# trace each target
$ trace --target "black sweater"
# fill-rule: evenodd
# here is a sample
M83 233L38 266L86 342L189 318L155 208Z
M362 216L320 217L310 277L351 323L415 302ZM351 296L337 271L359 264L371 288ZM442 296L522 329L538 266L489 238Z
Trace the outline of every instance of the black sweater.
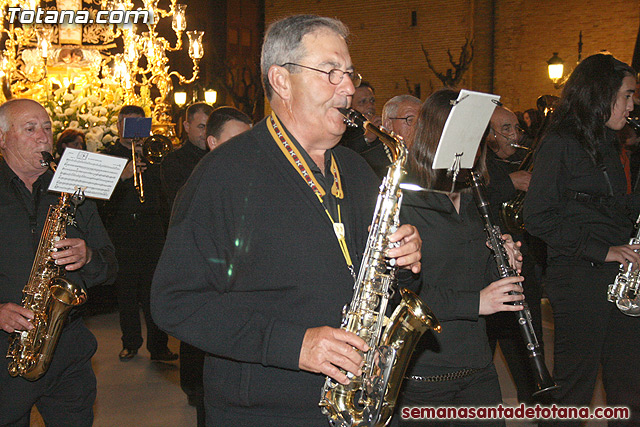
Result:
M50 205L57 204L59 194L46 192L53 175L52 171L47 171L37 179L33 186L33 191L31 195L25 185L4 161L0 159L0 218L2 225L0 229L0 241L5 249L0 260L0 303L9 302L21 304L22 291L28 280L44 224ZM68 238L82 238L93 251L92 261L75 272L66 272L65 276L72 282L85 288L101 284L113 283L117 269L114 249L97 212L95 203L87 198L79 207L76 213L77 226L66 227ZM33 224L30 224L30 213L34 215ZM4 333L0 333L0 340L4 340ZM31 200L25 200L24 196L30 196Z
M0 160L0 228L0 241L4 247L0 259L0 304L10 302L21 305L22 291L27 283L50 205L57 204L59 194L46 192L54 173L47 171L34 182L32 194L4 160ZM78 270L65 272L66 279L73 283L86 289L96 285L113 283L117 272L117 263L114 249L101 221L94 202L87 199L78 207L75 217L77 225L66 227L67 238L82 238L93 252L91 261ZM77 351L85 351L86 346L78 345L72 340L91 334L78 334L78 328L86 329L84 325L73 328L64 328L52 362L53 366L63 367L70 362L64 357L77 356ZM9 334L0 329L0 353L3 357L7 351ZM8 359L2 357L0 367L5 373ZM34 221L29 221L32 214Z
M607 139L597 144L613 190L613 197L608 198L609 190L603 171L597 167L575 137L568 133L552 133L544 139L535 160L535 165L524 206L525 225L529 233L542 239L548 244L549 263L562 264L604 263L609 247L628 243L634 220L640 211L640 195L625 195L626 181L618 152L615 148L616 138L614 131L607 131ZM576 192L603 199L591 201L580 201L573 198Z
M422 264L420 297L432 310L441 323L442 333L426 332L414 353L413 363L406 375L430 376L451 372L465 368L483 368L490 364L492 359L485 328L485 320L479 313L479 292L492 281L497 279L497 269L490 251L485 243L487 238L476 206L471 195L462 193L460 213L457 213L451 201L446 195L433 193L424 196L406 192L401 213L402 222L416 226L422 239Z
M152 290L152 313L159 326L171 334L212 354L205 362L206 403L216 414L218 425L326 425L326 419L318 407L324 376L298 370L299 354L306 329L327 325L339 328L342 306L351 300L353 281L334 233L332 225L314 193L287 160L269 134L263 120L251 130L233 139L204 157L176 198L166 244L155 274ZM371 219L379 182L365 162L351 150L338 146L333 151L339 166L346 198L340 202L350 253L357 266L366 243L367 227Z

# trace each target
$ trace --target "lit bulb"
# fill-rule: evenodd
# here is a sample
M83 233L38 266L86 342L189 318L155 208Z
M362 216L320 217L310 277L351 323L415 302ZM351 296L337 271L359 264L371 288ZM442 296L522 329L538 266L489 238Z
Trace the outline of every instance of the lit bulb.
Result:
M206 91L205 92L205 102L212 105L213 104L215 104L217 100L217 92L214 90L208 90Z
M175 7L172 23L172 27L174 31L179 32L183 32L186 28L186 18L185 14L186 10L186 4L176 4Z
M187 35L189 39L189 54L190 58L195 59L201 59L204 53L203 51L202 38L204 34L204 31L186 31Z
M186 102L187 95L186 92L185 92L179 91L181 92L175 92L174 95L174 100L177 106L183 106Z

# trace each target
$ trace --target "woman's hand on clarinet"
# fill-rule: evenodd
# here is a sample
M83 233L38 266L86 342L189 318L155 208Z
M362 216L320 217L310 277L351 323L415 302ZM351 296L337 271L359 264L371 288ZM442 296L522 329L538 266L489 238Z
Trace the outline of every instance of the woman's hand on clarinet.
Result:
M521 272L523 261L523 257L520 248L523 244L519 241L515 242L510 234L502 234L503 243L509 257L509 262L512 268L516 270L519 274Z
M503 311L519 311L523 309L522 305L504 304L524 300L523 289L519 283L525 279L521 276L502 278L494 282L482 290L480 292L479 315L488 315ZM515 292L518 294L510 294L510 292Z

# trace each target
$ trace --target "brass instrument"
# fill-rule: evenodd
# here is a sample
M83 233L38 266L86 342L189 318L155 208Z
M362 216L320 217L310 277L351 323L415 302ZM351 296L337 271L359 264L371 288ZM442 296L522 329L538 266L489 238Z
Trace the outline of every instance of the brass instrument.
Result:
M11 359L8 365L9 374L14 377L19 375L30 381L35 381L46 373L51 362L58 341L70 310L84 303L87 297L83 289L64 278L65 270L64 266L58 266L50 255L57 250L54 243L65 238L67 225L74 223L75 207L84 200L84 195L78 190L75 194L61 193L57 204L51 206L48 212L28 282L23 290L22 306L34 312L34 317L31 321L34 327L29 331L16 331L11 334L7 358ZM41 164L50 166L55 170L52 155L47 152L42 152L44 159Z
M398 227L402 192L399 187L407 157L407 150L401 138L391 135L369 122L355 110L340 109L347 122L361 126L375 134L390 150L394 159L381 186L365 251L357 279L354 285L354 293L351 303L343 310L342 329L358 334L369 346L370 350L363 355L364 363L360 377L349 374L350 384L343 385L327 376L319 404L332 426L383 426L388 424L392 417L400 387L412 353L423 333L429 328L439 332L441 327L430 309L412 292L406 289L400 289L402 300L386 323L385 313L389 299L395 290L397 284L395 260L386 259L385 254L390 245L388 238Z
M545 364L542 350L533 328L531 314L527 304L524 300L522 303L516 302L523 305L523 310L514 312L523 338L525 342L535 379L537 391L533 393L534 397L550 391L558 389ZM519 274L510 266L500 228L493 221L489 203L484 194L483 184L477 172L473 171L471 173L473 195L479 211L483 219L489 243L494 254L494 258L501 278L514 277Z
M149 164L159 164L163 161L167 154L173 150L173 145L171 141L168 137L162 135L156 134L145 139L142 143L142 160L146 160ZM136 159L137 154L136 150L137 142L134 140L131 145L132 155L132 160L134 187L138 193L140 203L144 203L145 201L142 171L138 170Z
M525 231L523 212L524 199L526 195L526 191L517 190L513 199L502 203L499 210L500 219L508 231L515 234L519 234ZM559 99L558 97L550 95L543 95L538 98L537 103L537 107L544 115L544 121L542 126L523 160L519 166L518 171L523 171L532 172L536 148L541 138L540 137L550 118ZM511 144L517 148L525 148L518 145L518 146Z
M525 230L523 214L523 205L526 192L518 189L513 199L502 203L499 212L502 222L508 231L515 234L520 234ZM535 146L538 140L535 140L531 147L519 166L518 171L523 171L532 172L534 162Z
M620 264L620 270L614 281L614 283L608 286L607 300L611 302L615 302L619 310L626 315L635 317L640 316L640 297L638 294L640 286L640 271L633 269L634 265L630 262L626 270L623 264ZM629 245L640 244L640 215L636 221L633 234L629 241Z

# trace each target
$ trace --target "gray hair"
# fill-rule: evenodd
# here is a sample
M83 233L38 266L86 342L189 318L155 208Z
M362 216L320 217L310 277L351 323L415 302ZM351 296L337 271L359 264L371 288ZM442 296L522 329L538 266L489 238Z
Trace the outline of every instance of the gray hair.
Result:
M392 98L388 101L385 104L382 111L382 118L383 124L385 120L386 120L392 117L396 117L398 109L401 104L405 102L415 103L417 106L421 106L422 102L417 98L411 95L407 94L402 94L404 95L399 95Z
M3 132L7 132L10 128L12 119L11 115L13 108L18 107L22 103L27 102L34 103L44 109L41 104L34 100L26 98L13 98L3 103L0 107L0 130Z
M325 28L334 32L346 40L348 36L348 29L340 20L312 15L294 15L275 22L270 25L266 32L261 54L261 67L263 87L267 97L270 101L274 92L268 78L268 70L273 65L281 65L289 62L296 63L302 59L307 54L301 41L305 35Z

